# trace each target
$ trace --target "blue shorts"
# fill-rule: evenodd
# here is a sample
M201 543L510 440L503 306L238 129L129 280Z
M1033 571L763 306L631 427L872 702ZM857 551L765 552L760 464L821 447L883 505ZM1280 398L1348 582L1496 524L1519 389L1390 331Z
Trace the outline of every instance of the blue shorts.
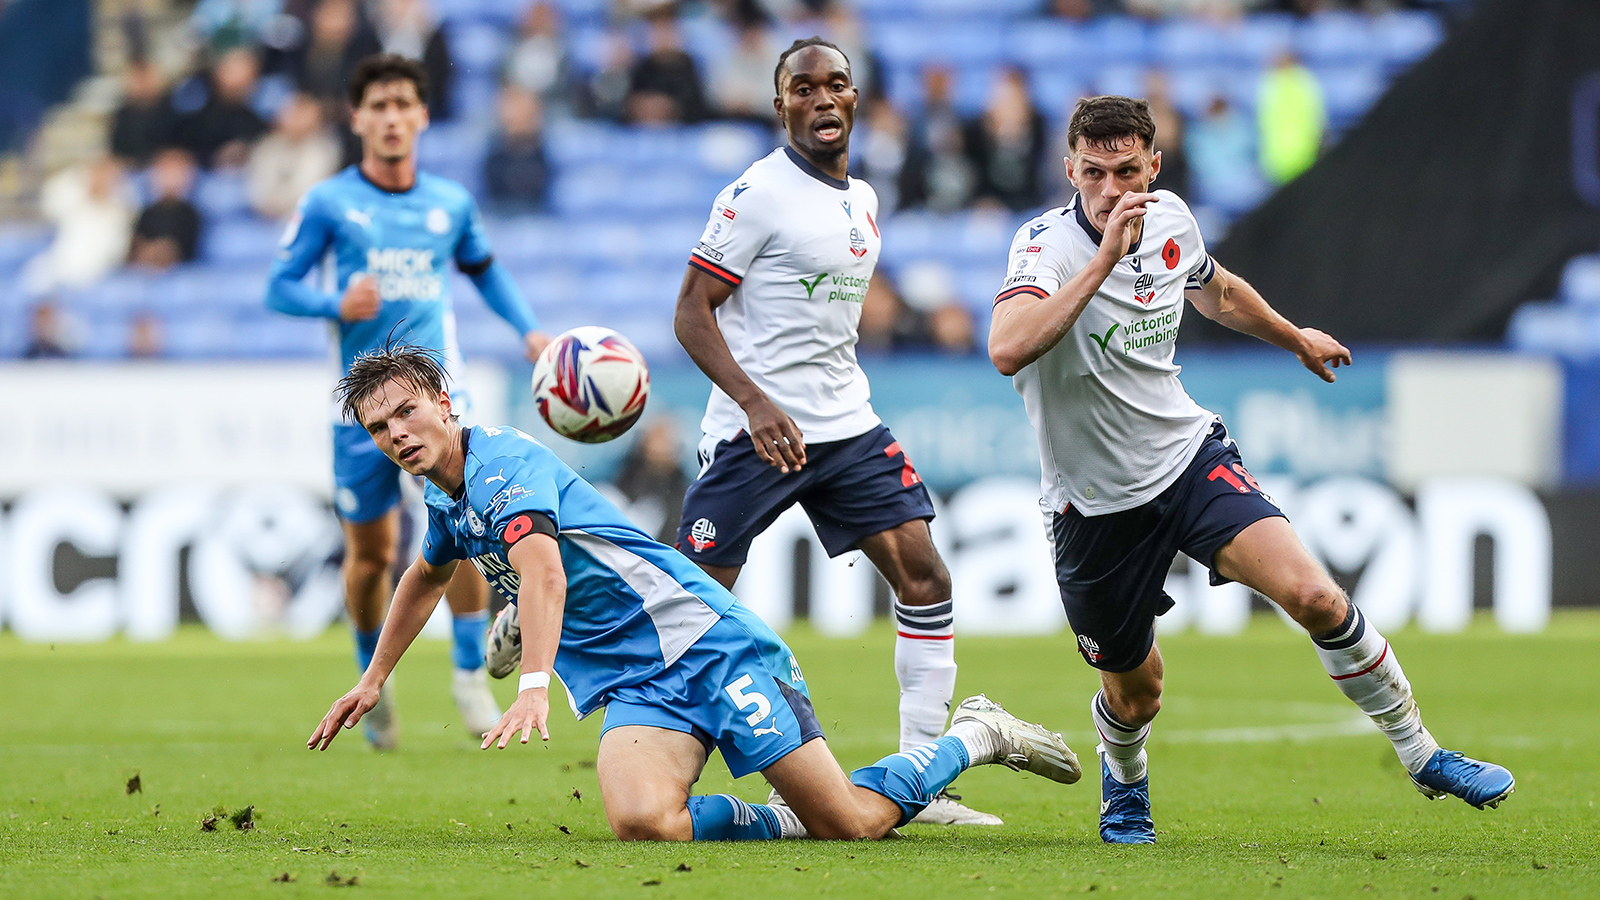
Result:
M333 428L333 455L335 482L335 506L343 520L358 524L373 521L395 507L401 499L400 479L409 476L380 450L366 430L358 426L335 424Z
M701 566L740 566L746 562L751 541L797 501L808 515L826 552L833 558L853 548L863 539L916 519L931 520L935 514L926 487L891 432L881 424L863 435L838 441L806 445L807 466L789 475L763 461L744 432L732 441L721 441L702 459L703 469L686 493L675 547Z
M1065 611L1078 640L1078 650L1092 667L1111 672L1131 671L1142 665L1154 643L1154 618L1170 610L1174 603L1164 590L1165 579L1178 550L1211 569L1211 584L1223 584L1213 565L1216 552L1242 530L1260 519L1284 515L1254 482L1222 425L1216 424L1178 480L1150 502L1122 512L1086 517L1071 507L1053 517L1052 534L1058 585Z
M643 683L616 689L607 694L602 733L622 725L645 725L689 734L700 740L708 752L714 747L720 750L734 778L762 770L810 740L823 737L799 666L786 644L754 614L741 606L734 606L663 673Z

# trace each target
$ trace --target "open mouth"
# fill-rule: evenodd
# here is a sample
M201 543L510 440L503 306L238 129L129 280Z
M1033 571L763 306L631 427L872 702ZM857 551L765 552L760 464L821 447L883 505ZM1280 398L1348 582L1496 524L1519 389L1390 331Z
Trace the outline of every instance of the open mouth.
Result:
M403 463L413 463L420 455L421 445L409 448L402 451L398 454L399 461Z
M813 133L824 142L830 142L838 140L843 134L843 123L837 116L822 116L813 123Z

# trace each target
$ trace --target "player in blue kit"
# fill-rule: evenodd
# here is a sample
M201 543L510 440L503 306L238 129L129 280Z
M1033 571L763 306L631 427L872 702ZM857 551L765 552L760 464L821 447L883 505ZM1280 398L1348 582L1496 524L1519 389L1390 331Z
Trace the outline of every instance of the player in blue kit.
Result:
M650 538L544 446L511 427L465 427L455 418L443 371L431 353L404 345L361 355L339 385L345 415L362 423L377 448L409 473L426 477L429 521L425 547L397 587L373 660L354 689L334 703L307 743L320 750L375 707L385 680L466 558L521 612L522 658L518 698L481 744L504 748L515 734L526 744L534 731L548 741L549 683L558 674L578 717L606 710L596 767L609 824L619 838L659 840L755 840L785 837L878 838L911 819L957 775L972 765L998 763L1070 784L1081 775L1076 758L1057 734L1017 719L980 694L961 703L946 734L845 775L824 741L799 664L783 641L721 585L676 550ZM720 750L735 778L760 770L786 803L750 804L728 795L689 796L713 748Z
M342 368L347 370L358 354L395 339L441 349L441 363L453 372L461 366L447 284L450 263L469 276L487 304L521 334L530 360L549 342L508 272L494 261L475 202L460 184L417 171L414 142L428 124L426 72L418 62L384 53L363 60L351 76L352 130L362 139L363 160L313 187L304 197L288 225L269 277L266 304L290 315L323 317L335 322ZM365 670L374 652L398 552L402 471L373 446L361 427L344 420L334 424L335 497L347 544L341 573L360 666ZM500 719L483 667L488 588L475 575L466 571L448 590L454 633L454 697L468 728L481 735ZM393 749L399 733L392 703L387 693L365 727L369 740L378 749ZM304 283L305 275L319 265L332 291Z

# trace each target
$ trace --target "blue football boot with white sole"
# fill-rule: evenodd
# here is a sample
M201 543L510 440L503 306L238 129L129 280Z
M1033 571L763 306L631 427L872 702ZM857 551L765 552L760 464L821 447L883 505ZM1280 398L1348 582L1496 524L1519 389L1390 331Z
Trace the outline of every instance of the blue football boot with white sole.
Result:
M1466 757L1459 752L1440 749L1435 752L1421 771L1410 776L1417 790L1430 799L1438 799L1447 795L1457 796L1477 809L1495 808L1515 790L1515 777L1504 767Z
M1128 844L1155 844L1156 837L1152 819L1147 775L1133 784L1124 784L1113 776L1101 750L1102 768L1102 799L1099 824L1100 835L1105 843Z

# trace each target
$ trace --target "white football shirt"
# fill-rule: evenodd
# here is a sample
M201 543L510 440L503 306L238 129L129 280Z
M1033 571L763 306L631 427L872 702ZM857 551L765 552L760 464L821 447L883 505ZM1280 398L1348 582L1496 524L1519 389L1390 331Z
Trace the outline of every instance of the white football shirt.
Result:
M1044 504L1060 513L1070 504L1087 517L1118 512L1149 502L1176 480L1197 451L1216 416L1198 405L1183 389L1173 357L1187 289L1198 288L1214 276L1214 267L1190 210L1176 194L1162 190L1148 207L1140 241L1119 261L1062 341L1013 377L1040 443ZM1047 298L1086 266L1098 252L1100 236L1074 198L1068 206L1049 211L1021 226L1012 244L1006 278L995 303L1026 294Z
M731 296L714 314L735 361L762 390L796 422L807 444L858 437L880 423L870 404L870 388L855 353L861 307L880 252L876 192L861 179L832 179L786 146L751 165L739 179L719 192L707 226L690 257L689 264L735 287ZM723 391L714 385L701 426L705 434L731 441L749 426L745 412Z

